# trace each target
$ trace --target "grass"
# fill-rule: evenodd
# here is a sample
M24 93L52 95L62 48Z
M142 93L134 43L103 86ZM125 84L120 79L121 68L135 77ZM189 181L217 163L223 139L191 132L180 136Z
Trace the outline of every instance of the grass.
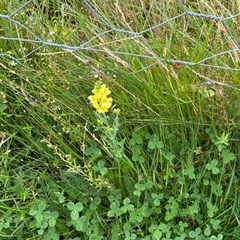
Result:
M82 2L72 0L60 1L34 1L14 15L13 19L24 24L27 28L0 17L0 36L22 39L18 40L0 39L0 54L8 54L21 60L15 64L11 58L1 55L0 70L0 200L0 239L64 239L68 240L89 239L165 239L183 240L188 239L218 239L240 240L239 185L240 169L239 161L240 111L239 97L240 71L199 65L172 64L163 59L172 59L193 62L198 62L207 57L236 47L221 21L217 21L190 16L183 16L149 31L145 30L184 12L177 1L121 1L114 3L110 1L91 1L95 14ZM240 12L239 1L199 1L185 3L189 10L224 17ZM99 79L111 89L114 107L121 110L119 115L110 110L104 114L97 114L87 99ZM239 68L239 50L207 60L203 63L226 67ZM78 46L92 39L87 45L88 49L72 51L51 46L43 46L30 34L29 29L42 40L70 46ZM24 3L16 0L9 2L4 0L0 4L0 13L8 15ZM225 21L235 40L239 42L239 17ZM141 37L119 31L112 31L107 34L100 34L113 28L143 33ZM38 47L38 51L31 53Z

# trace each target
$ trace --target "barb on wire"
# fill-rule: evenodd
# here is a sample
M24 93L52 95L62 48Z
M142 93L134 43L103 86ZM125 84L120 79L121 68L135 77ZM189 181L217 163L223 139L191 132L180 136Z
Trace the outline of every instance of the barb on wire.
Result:
M182 12L175 16L138 32L132 31L125 29L117 28L114 26L97 11L92 3L88 0L83 0L83 2L89 10L105 27L102 31L78 46L73 46L56 42L46 41L36 34L23 23L14 19L16 15L24 9L29 7L33 0L29 0L21 5L20 7L8 14L2 14L0 11L0 18L9 21L14 25L23 28L29 35L33 39L27 39L20 36L16 38L9 36L0 36L0 40L9 41L28 42L33 44L34 48L26 54L20 57L15 57L8 53L0 53L0 57L4 58L8 58L15 62L19 62L27 58L31 55L36 54L41 49L45 47L52 47L59 48L65 51L82 51L105 52L119 55L132 56L144 58L154 59L158 61L166 62L174 64L179 64L191 66L195 66L197 65L201 66L218 68L222 69L240 71L240 69L236 66L225 66L207 63L212 59L219 58L217 57L235 52L240 52L240 44L233 34L226 21L232 20L240 16L240 13L224 17L203 13L199 13L191 11L188 8L181 0L175 0L180 7ZM193 17L213 20L217 22L221 22L233 44L232 48L206 57L195 62L177 59L164 58L155 53L148 44L144 41L149 54L134 53L114 50L98 49L90 45L94 40L106 35L114 33L120 33L133 36L144 40L144 34L152 31L157 28L159 28L184 16L189 18ZM158 63L157 62L150 64L142 69L146 69ZM123 39L119 39L120 42Z

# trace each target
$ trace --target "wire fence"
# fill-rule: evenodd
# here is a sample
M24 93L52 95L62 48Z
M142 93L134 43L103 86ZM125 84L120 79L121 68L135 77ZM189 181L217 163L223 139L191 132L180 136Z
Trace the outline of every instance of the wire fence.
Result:
M175 3L179 5L181 12L177 15L169 18L169 19L162 21L155 25L140 31L131 31L127 29L117 28L103 16L93 3L87 0L82 0L82 2L88 9L94 17L98 19L103 26L101 31L84 42L78 45L73 45L56 42L50 40L46 40L39 36L24 23L17 19L15 17L22 12L26 13L26 10L31 7L30 4L36 2L33 0L29 0L21 5L20 7L6 14L1 13L1 8L0 11L0 20L3 19L7 21L16 27L24 29L28 34L29 38L19 35L17 37L7 36L0 36L0 40L7 42L12 42L16 41L21 43L26 42L32 44L32 49L26 54L16 57L14 54L1 51L0 56L2 58L7 58L11 60L13 64L20 63L32 55L37 54L43 47L58 48L65 51L74 52L88 51L99 52L104 52L108 54L114 54L118 56L126 56L139 57L147 59L152 59L155 61L149 65L142 67L139 71L144 70L156 64L160 61L174 64L178 64L192 66L203 66L213 68L217 68L229 70L239 71L240 69L238 62L237 64L227 65L226 63L222 64L217 64L211 63L211 60L216 59L225 55L234 54L239 56L240 50L240 45L238 37L234 33L233 25L229 26L229 21L237 21L237 18L240 17L240 13L235 13L225 17L197 12L189 10L187 4L185 4L180 0L175 0ZM155 29L160 28L183 17L197 18L213 20L213 21L221 23L231 42L230 48L220 52L212 53L197 61L188 61L181 59L166 58L155 53L144 37L148 33L153 32ZM120 33L131 37L140 39L148 49L148 54L133 52L94 48L91 44L97 39L106 35L112 36L110 35L114 33Z

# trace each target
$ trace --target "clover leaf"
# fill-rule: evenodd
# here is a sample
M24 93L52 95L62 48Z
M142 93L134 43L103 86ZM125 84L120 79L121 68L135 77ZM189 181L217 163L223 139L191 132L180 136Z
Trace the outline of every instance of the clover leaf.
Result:
M195 172L194 166L192 166L188 167L188 168L183 170L183 175L187 176L191 179L195 179L195 175L194 170Z
M153 149L157 148L159 149L164 147L164 146L163 142L159 140L159 136L155 134L154 133L151 139L152 140L149 140L148 144L148 148L152 150L155 150Z
M80 213L83 209L83 204L79 202L75 204L73 202L69 202L67 203L67 207L70 211L71 209L71 213L70 215L72 220L77 220L79 217L79 211Z
M218 161L215 159L214 159L209 163L205 165L206 169L211 170L213 174L218 174L220 170L219 169L217 166L218 165Z
M235 157L234 153L230 152L228 149L224 149L222 152L223 162L225 164L227 164L231 161L235 159Z

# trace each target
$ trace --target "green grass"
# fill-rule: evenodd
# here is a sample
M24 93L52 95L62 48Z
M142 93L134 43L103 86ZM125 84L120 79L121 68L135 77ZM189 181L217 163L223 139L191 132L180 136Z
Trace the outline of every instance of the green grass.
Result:
M70 51L47 45L15 64L7 57L1 57L0 70L0 239L54 239L94 239L127 239L167 239L182 240L201 239L234 240L240 239L240 164L240 138L240 72L199 65L191 66L158 61L155 57L195 62L210 56L236 47L221 22L189 16L183 16L151 31L144 32L142 38L121 32L113 32L99 36L87 45L90 50ZM22 23L42 40L72 46L78 46L104 31L110 30L82 2L73 0L61 1L33 2L15 15L13 19ZM177 1L118 1L100 1L93 0L92 4L100 16L113 28L141 32L183 12ZM88 99L96 80L100 80L110 88L114 106L121 110L119 115L114 114L112 109L103 115L96 114ZM225 17L240 12L239 1L199 1L187 2L188 10ZM6 53L16 58L22 58L42 44L27 41L5 40L0 38L0 53ZM33 40L33 36L23 27L15 25L7 19L0 18L0 36ZM206 61L207 64L239 68L239 52L234 52ZM9 14L24 3L16 0L10 2L5 0L0 3L0 13ZM226 21L235 39L239 41L239 17ZM98 124L99 118L104 124Z

